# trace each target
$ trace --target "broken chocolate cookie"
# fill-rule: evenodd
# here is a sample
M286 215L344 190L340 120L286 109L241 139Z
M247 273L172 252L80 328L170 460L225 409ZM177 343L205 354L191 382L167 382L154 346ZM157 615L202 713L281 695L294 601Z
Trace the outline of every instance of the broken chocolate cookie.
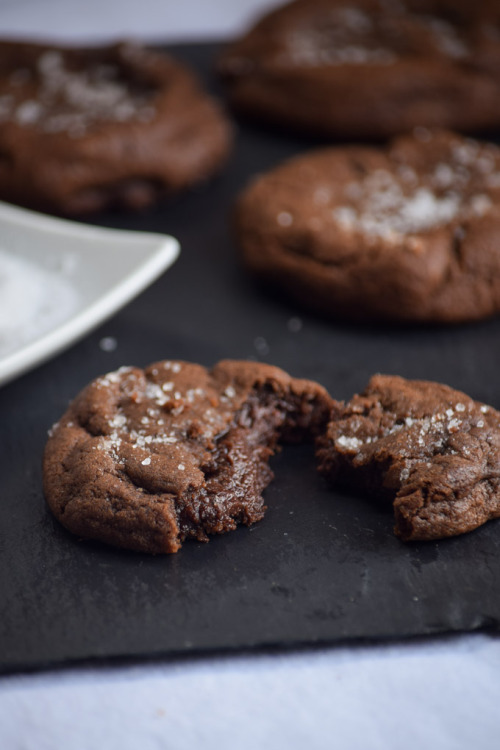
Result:
M125 367L97 379L81 392L52 430L44 455L44 486L47 502L58 520L74 534L130 549L154 553L175 553L185 539L208 540L208 535L231 531L239 524L251 524L263 518L265 508L261 493L273 476L267 462L279 440L301 440L314 437L325 426L332 401L324 389L314 382L291 378L280 369L262 364L240 361L222 361L210 371L199 365L165 360L144 369Z
M394 500L395 532L403 541L438 539L471 531L491 519L500 517L500 413L491 407L477 402L466 395L447 386L431 382L406 380L400 377L377 375L372 378L364 392L355 396L346 404L336 404L325 435L318 439L319 470L334 484Z

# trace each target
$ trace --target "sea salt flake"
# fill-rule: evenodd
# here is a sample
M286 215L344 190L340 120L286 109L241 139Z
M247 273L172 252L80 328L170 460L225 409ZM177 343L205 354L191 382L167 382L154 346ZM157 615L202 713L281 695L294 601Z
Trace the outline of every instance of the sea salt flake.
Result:
M37 101L31 100L27 100L19 105L15 111L14 118L19 124L24 125L35 124L41 116L41 106Z
M470 202L470 206L473 213L478 216L482 216L486 214L492 207L492 202L488 195L483 194L479 194L472 197Z
M116 338L112 337L105 337L99 340L99 346L102 351L109 352L116 350L117 346L117 342Z
M439 187L444 188L448 187L453 184L454 178L454 172L450 165L446 164L438 164L434 172L433 177L434 181Z
M163 405L168 401L168 397L165 394L162 389L158 384L154 383L148 382L145 388L145 394L146 398L152 400L159 406Z
M356 212L352 207L340 206L332 211L333 219L345 230L350 231L355 228L358 218Z
M457 404L456 402L455 408L457 412L464 412L466 409L465 405L463 403L459 402Z
M141 461L141 464L146 466L151 464L151 459L152 458L148 457Z
M409 477L410 473L410 469L407 467L406 467L402 469L400 473L400 480L401 482L405 482Z
M277 222L280 226L285 227L291 226L292 222L293 224L293 218L292 216L289 212L283 211L277 215Z
M355 437L350 437L342 435L335 439L335 445L353 452L358 452L363 443L361 440Z
M434 35L435 42L439 50L449 57L459 59L468 55L468 49L463 40L459 36L454 26L440 18L430 17L427 20L428 25Z
M185 465L183 463L179 463L177 467L178 470L183 471L185 470Z

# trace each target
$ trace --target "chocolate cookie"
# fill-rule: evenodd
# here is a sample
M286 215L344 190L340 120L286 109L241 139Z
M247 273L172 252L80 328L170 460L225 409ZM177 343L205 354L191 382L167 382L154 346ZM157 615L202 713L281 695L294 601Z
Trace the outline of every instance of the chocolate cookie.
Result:
M303 304L326 315L362 319L457 322L483 318L500 311L500 148L444 132L433 133L418 128L413 135L397 139L388 148L342 147L321 150L295 158L254 181L241 196L236 211L236 230L246 266L258 276L286 291Z
M0 41L0 199L64 214L82 214L117 205L137 210L155 201L160 195L174 193L210 176L227 156L230 140L230 126L216 103L202 91L192 74L168 56L126 43L101 48L67 49L46 45Z
M236 109L247 115L326 137L363 138L386 137L410 130L417 125L470 131L497 127L500 123L500 5L494 0L357 0L297 0L267 15L244 37L230 46L220 62L220 71L226 83L230 99Z
M185 538L207 541L209 535L233 530L239 522L248 525L262 519L265 509L261 493L273 476L267 462L278 440L303 440L316 434L325 427L332 402L325 390L311 381L294 379L275 367L250 362L222 361L210 371L196 364L167 361L154 364L144 370L126 367L95 380L78 396L51 432L44 456L44 487L48 504L59 521L73 533L122 547L153 553L177 552Z
M491 519L500 517L500 413L447 386L425 381L409 381L399 377L378 375L373 377L362 395L356 395L346 404L336 404L326 434L318 440L319 469L331 482L394 500L395 532L404 541L436 539L471 531Z

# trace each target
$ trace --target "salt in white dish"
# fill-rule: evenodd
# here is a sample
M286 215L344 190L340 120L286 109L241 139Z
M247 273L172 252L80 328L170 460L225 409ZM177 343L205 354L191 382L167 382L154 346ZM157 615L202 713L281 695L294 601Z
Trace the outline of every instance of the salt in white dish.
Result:
M104 321L140 293L174 263L180 251L178 240L168 235L101 228L50 217L0 202L0 261L4 259L4 276L0 262L0 339L3 331L3 357L0 351L0 385L5 383L41 363L70 345ZM19 280L26 269L24 292ZM40 286L46 286L46 292L40 293Z

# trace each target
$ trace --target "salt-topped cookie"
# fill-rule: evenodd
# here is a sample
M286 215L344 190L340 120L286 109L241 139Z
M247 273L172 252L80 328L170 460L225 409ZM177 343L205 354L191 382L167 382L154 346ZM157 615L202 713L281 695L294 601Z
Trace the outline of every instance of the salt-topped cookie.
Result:
M297 0L270 13L243 37L230 45L220 61L220 71L226 83L230 99L237 110L249 116L326 137L365 138L393 136L419 125L469 131L497 127L500 123L500 8L494 0L471 2L464 0L333 0Z
M154 553L176 552L186 538L208 541L208 535L222 533L262 519L265 509L261 493L273 476L267 462L278 440L303 440L312 437L325 427L332 402L324 388L310 381L293 379L276 367L251 362L223 361L210 371L196 364L165 360L144 369L125 367L99 378L82 391L51 431L44 457L44 489L49 506L63 525L75 534L125 548Z
M373 376L363 394L354 396L347 404L336 404L325 435L320 438L318 452L320 471L336 486L345 486L366 494L372 500L378 496L394 501L395 533L405 541L436 539L471 531L491 519L500 517L500 413L491 407L477 402L466 395L447 386L431 382L406 380L398 376Z
M69 214L91 212L115 205L141 209L162 195L176 192L204 179L220 166L229 149L230 127L218 106L201 89L191 73L168 56L125 43L108 47L81 49L0 41L0 198L33 207Z
M325 149L300 156L254 180L239 199L236 214L236 228L245 263L256 275L286 291L303 304L326 315L362 319L380 318L401 321L452 322L484 318L500 311L500 150L495 146L445 132L433 132L420 128L411 136L400 137L386 148L344 147Z

